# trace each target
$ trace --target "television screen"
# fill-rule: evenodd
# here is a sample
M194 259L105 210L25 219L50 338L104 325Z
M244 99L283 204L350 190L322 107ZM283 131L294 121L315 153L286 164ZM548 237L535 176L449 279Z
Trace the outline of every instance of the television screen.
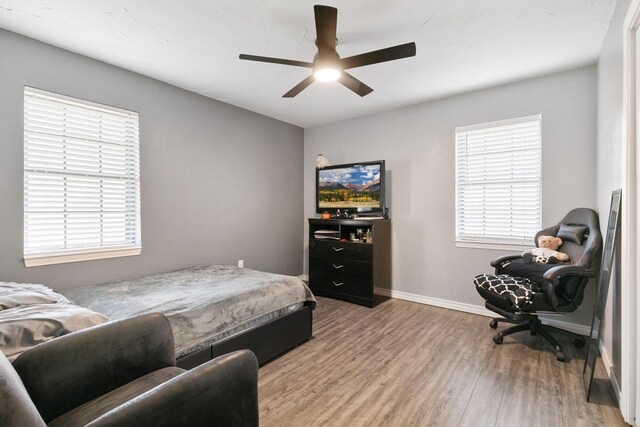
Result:
M322 169L317 169L317 212L344 210L344 209L362 212L371 211L382 211L384 204L384 161L371 162L330 166Z

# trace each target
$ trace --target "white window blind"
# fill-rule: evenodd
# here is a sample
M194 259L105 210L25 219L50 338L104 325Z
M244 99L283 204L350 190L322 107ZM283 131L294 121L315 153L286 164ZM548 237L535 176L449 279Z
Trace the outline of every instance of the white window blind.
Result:
M456 242L461 243L481 243L531 246L536 232L541 228L541 115L535 115L513 119L456 128Z
M25 87L24 99L24 258L27 266L140 254L141 245L139 187L139 126L137 113Z

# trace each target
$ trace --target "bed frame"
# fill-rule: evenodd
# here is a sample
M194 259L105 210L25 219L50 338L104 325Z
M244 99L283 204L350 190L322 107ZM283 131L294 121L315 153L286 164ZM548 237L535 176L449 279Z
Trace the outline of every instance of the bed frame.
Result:
M186 369L190 369L226 353L242 349L248 349L254 352L260 366L302 343L312 338L312 310L310 306L305 304L302 308L296 311L275 319L256 327L231 336L214 344L209 347L187 355L177 359L177 366Z

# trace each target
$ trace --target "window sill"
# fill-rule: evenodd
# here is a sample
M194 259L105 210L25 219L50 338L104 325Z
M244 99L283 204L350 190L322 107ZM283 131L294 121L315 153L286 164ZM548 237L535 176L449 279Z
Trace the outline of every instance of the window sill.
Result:
M33 267L49 265L76 262L130 256L140 255L142 247L122 247L120 248L97 249L88 251L75 251L53 252L34 254L24 254L24 261L25 267Z
M483 242L455 241L456 247L464 248L483 249L506 251L514 251L521 252L525 250L533 248L535 245L532 243L531 245L519 244L497 243Z

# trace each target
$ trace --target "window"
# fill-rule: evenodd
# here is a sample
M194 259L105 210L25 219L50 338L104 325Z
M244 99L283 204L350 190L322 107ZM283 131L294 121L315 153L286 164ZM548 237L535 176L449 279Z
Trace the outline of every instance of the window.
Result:
M456 241L458 246L482 247L487 244L531 246L536 232L541 228L541 115L531 116L456 128Z
M137 113L24 87L24 259L26 267L139 254L141 250L140 222L138 117Z

